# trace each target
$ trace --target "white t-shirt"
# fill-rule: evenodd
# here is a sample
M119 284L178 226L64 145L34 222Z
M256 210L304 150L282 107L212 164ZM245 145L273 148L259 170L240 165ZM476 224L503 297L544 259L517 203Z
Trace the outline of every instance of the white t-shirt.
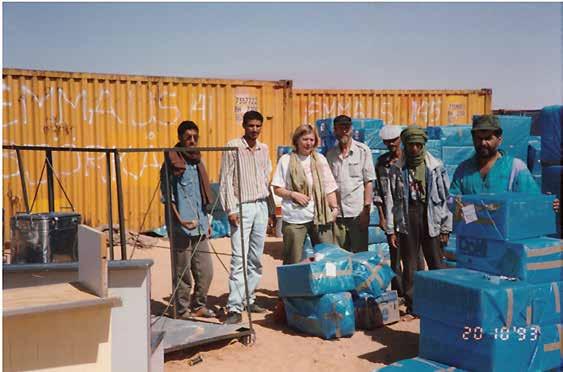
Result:
M291 199L287 198L283 198L281 203L282 209L282 220L288 223L301 224L310 222L314 220L315 207L313 197L307 206L303 207L296 203ZM285 154L279 159L271 184L273 186L282 187L288 190L292 191L289 170L290 154ZM325 193L329 193L334 192L337 188L336 182L331 172L326 158L321 154L317 154L322 170L321 176L324 182ZM304 170L308 184L311 188L313 182L313 178L311 168L311 156L306 156L297 155L300 163Z

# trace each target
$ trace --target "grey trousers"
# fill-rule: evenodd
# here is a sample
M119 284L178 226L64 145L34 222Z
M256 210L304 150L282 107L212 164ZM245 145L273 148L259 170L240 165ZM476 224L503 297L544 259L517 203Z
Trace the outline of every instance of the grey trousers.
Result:
M359 216L346 218L337 218L335 225L334 234L336 243L342 248L353 253L367 251L368 249L368 227L364 230L360 228L359 221Z
M200 236L189 237L184 234L176 233L174 237L175 271L175 275L178 287L177 293L178 299L178 303L177 314L180 315L187 312L191 308L195 311L207 304L207 295L213 276L213 268L211 254L207 238L204 235L198 245ZM193 302L191 294L194 281L195 283Z

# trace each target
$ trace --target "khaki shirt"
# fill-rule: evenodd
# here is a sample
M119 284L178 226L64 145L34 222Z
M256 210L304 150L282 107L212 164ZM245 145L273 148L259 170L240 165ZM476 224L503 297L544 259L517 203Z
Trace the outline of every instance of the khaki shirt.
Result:
M338 186L338 191L341 213L339 217L355 217L360 214L364 206L364 183L373 181L376 177L374 167L371 151L368 146L362 143L352 140L352 142L348 156L344 159L341 153L340 147L337 145L329 150L326 157Z

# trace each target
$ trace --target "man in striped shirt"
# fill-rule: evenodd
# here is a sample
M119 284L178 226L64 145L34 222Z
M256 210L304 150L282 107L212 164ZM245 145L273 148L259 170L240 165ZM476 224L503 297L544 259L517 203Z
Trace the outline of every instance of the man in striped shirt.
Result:
M272 168L267 145L258 141L263 123L263 117L258 111L249 111L244 114L243 119L244 136L230 141L226 146L239 148L241 178L240 183L240 201L238 197L238 183L236 167L236 154L232 151L225 152L222 158L220 178L220 194L222 205L228 216L231 227L231 245L232 249L231 270L229 280L229 296L227 306L228 313L225 323L231 325L242 321L243 301L245 294L240 227L241 223L243 229L247 267L247 276L250 299L250 311L260 313L267 311L254 303L255 297L254 293L262 274L261 258L263 251L269 214L268 201L271 196L269 186L269 178ZM239 215L239 205L242 205L242 216Z

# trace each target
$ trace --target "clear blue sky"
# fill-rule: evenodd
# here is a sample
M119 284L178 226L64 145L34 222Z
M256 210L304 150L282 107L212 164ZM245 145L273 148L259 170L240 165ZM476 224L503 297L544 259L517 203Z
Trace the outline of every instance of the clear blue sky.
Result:
M560 3L535 4L488 3L484 4L367 3L346 4L332 3L119 3L3 3L3 67L89 72L224 78L248 78L264 80L292 79L297 88L402 89L465 89L492 88L494 108L537 108L562 102L562 26L563 8Z

